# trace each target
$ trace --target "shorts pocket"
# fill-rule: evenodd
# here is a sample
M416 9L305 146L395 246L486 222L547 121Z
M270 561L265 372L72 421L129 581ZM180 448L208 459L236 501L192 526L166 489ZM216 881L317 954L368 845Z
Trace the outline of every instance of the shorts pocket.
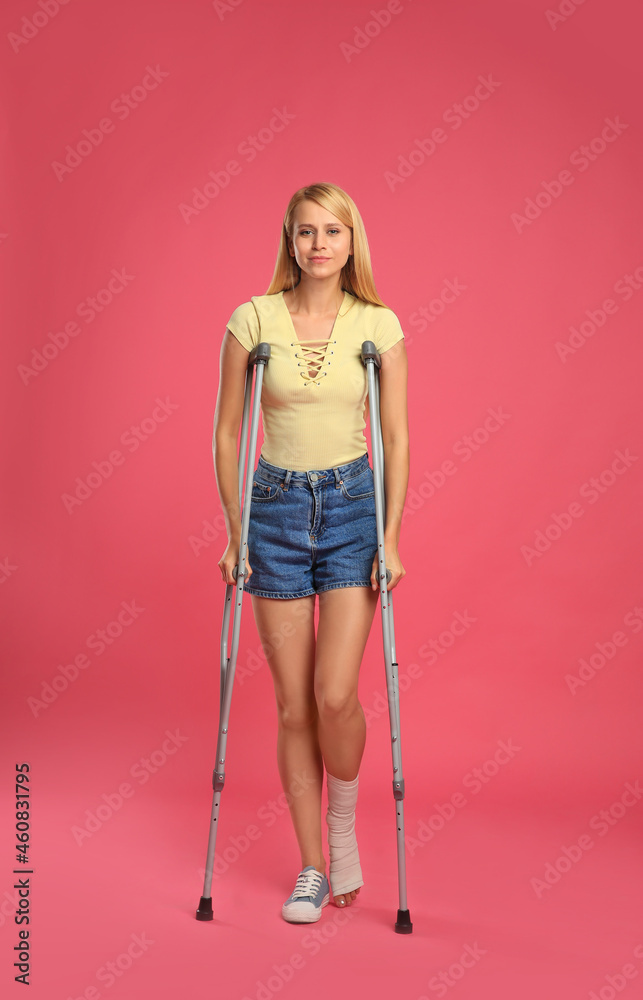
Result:
M258 479L254 477L252 485L251 498L253 502L268 502L276 499L282 488L280 484L269 482L262 482Z
M353 477L343 481L341 488L344 496L349 500L355 501L374 497L374 481L372 469L368 466L362 472Z

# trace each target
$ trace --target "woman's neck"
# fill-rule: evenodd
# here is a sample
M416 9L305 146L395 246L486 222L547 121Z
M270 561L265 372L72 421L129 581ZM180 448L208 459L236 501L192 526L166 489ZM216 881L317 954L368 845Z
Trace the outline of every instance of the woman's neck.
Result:
M319 280L307 281L302 279L294 288L287 290L284 294L284 298L291 312L312 317L319 317L336 314L341 306L344 298L344 293L339 282L335 280L327 282Z

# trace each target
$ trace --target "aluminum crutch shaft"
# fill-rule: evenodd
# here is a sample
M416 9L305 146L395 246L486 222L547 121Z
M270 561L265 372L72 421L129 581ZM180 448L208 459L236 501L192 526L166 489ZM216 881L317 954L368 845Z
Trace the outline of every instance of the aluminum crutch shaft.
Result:
M197 920L208 921L213 919L211 891L220 801L225 781L225 760L230 710L239 639L244 583L246 571L247 544L261 395L264 369L270 358L271 349L269 344L261 342L248 356L238 466L239 507L241 511L241 535L238 561L232 572L236 583L226 585L220 649L220 685L219 724L215 767L213 773L213 796L203 892L196 914ZM228 642L230 611L235 590L231 646L228 654ZM252 407L250 432L248 436L248 423L251 407L253 372L255 385ZM244 480L244 463L248 437L249 445L245 474L245 488L242 501L242 487Z
M398 680L398 664L396 659L393 608L393 592L386 589L391 577L391 571L387 569L384 539L385 517L385 504L384 451L381 427L379 371L381 367L381 359L373 341L363 341L361 354L362 362L367 368L371 443L375 489L375 500L378 548L378 576L380 587L380 602L382 614L382 630L390 724L393 773L393 790L396 812L399 903L395 928L396 933L410 934L413 928L407 902L405 843L404 835L404 811L403 804L405 789L402 764Z

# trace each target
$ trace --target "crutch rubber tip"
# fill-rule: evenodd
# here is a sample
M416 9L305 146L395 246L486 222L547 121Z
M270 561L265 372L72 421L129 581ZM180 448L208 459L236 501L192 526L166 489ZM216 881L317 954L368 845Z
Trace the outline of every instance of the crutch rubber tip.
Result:
M398 909L397 914L397 920L395 926L395 930L397 933L408 934L412 933L413 926L410 917L409 909L405 910Z
M201 897L199 906L196 912L196 919L202 921L209 921L213 920L213 914L212 901L211 897Z

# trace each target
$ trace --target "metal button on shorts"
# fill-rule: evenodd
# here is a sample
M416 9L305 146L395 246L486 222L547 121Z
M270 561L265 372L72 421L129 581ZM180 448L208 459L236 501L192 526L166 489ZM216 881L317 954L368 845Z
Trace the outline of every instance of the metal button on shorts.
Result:
M328 469L300 472L277 467L259 457L253 476L248 538L248 557L252 572L249 582L244 583L244 591L258 596L289 599L302 597L332 589L357 586L371 586L371 573L377 550L377 538L373 473L367 452L354 461Z

